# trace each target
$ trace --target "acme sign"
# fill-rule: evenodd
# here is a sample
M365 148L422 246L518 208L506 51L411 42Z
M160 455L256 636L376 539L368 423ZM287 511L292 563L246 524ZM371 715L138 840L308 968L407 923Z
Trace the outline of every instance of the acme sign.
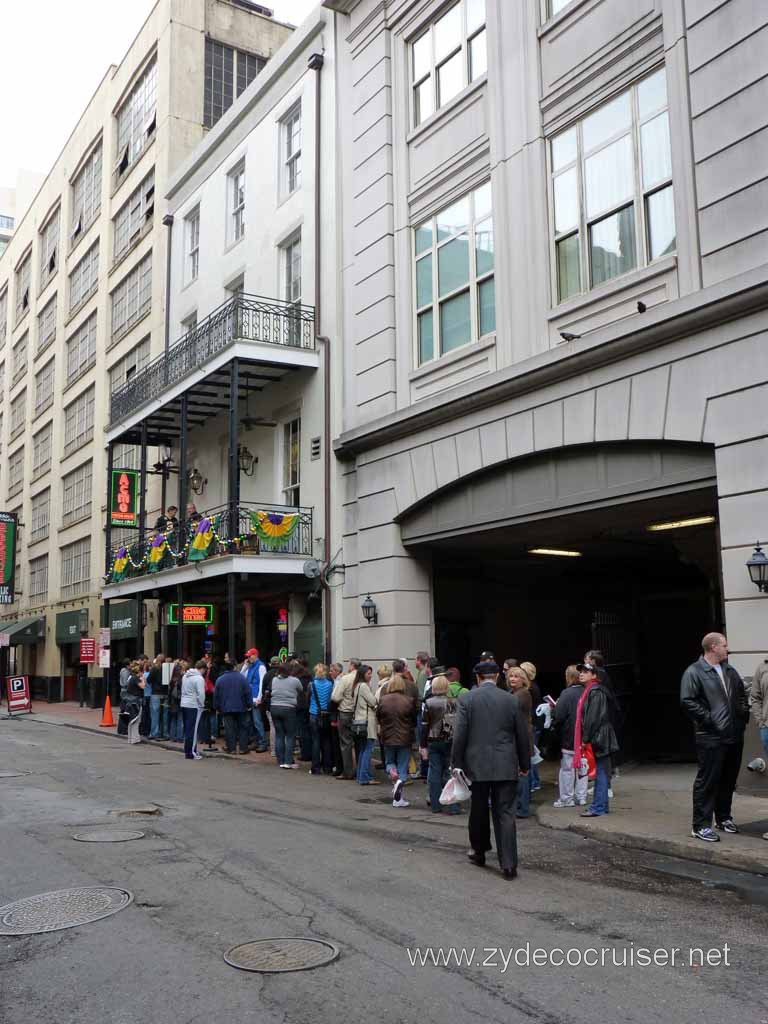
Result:
M14 600L14 587L17 529L17 517L15 513L0 512L0 604L11 604Z

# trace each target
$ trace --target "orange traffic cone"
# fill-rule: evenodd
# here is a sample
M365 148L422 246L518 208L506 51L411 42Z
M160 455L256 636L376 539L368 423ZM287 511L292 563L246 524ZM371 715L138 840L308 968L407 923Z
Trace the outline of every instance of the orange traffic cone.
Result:
M115 727L115 723L112 712L110 697L107 694L104 707L102 719L100 723L100 727Z

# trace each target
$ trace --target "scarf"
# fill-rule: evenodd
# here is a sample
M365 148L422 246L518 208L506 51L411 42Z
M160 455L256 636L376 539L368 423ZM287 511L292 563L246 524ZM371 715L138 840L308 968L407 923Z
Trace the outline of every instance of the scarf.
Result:
M576 714L576 721L574 733L574 764L576 767L580 763L582 755L582 723L584 706L592 689L600 683L597 679L586 685L584 691L580 697L578 702Z

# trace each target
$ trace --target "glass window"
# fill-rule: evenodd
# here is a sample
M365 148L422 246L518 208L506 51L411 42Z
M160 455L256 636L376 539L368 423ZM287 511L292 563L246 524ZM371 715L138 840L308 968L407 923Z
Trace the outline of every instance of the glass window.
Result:
M31 513L32 517L31 528L30 543L34 543L48 537L49 533L50 507L50 489L46 489L32 498Z
M186 243L185 270L185 278L188 283L198 278L199 268L200 221L200 209L198 205L187 217L185 221Z
M56 332L57 298L55 294L38 315L38 339L36 353L37 356L43 351L55 340Z
M24 431L26 415L26 388L20 392L20 394L11 402L10 413L10 439L12 440Z
M0 348L5 344L7 333L8 294L8 291L6 287L0 294Z
M75 521L85 518L91 514L92 502L92 462L88 461L62 478L62 510L63 514L62 525L66 526Z
M266 63L264 59L248 52L236 49L206 36L205 45L204 90L204 127L211 128L232 105L235 97L235 84L237 98L243 93Z
M29 308L31 296L31 251L15 271L15 315L17 324L27 312Z
M300 505L300 461L301 439L301 418L296 418L284 424L283 451L283 489L286 504L296 507Z
M41 232L40 247L40 289L44 288L53 276L58 268L58 251L60 224L60 210L58 206L55 213L51 216Z
M35 375L35 387L34 410L35 416L38 416L53 404L55 371L55 358L53 358Z
M33 479L42 475L50 469L51 463L51 454L53 426L50 421L44 428L36 433L33 437Z
M73 245L99 215L101 203L102 147L100 142L89 156L72 183L72 224L70 232L71 241Z
M8 497L11 497L23 490L24 480L24 449L22 446L10 455L8 461Z
M283 188L286 195L295 191L300 187L301 181L301 106L299 105L284 119L281 125L284 157Z
M124 254L141 235L142 230L147 224L151 224L154 210L154 167L121 208L113 220L114 241L113 254L113 259L117 260Z
M47 598L48 586L48 555L46 554L38 558L32 559L29 564L29 597L39 602Z
M146 337L108 369L110 394L132 378L147 366L150 360L150 338Z
M113 342L129 330L132 325L144 316L151 307L152 252L150 251L119 284L112 293L112 311L111 334Z
M97 314L93 313L66 342L66 382L70 384L88 370L95 365L96 359Z
M420 366L459 347L495 331L494 246L490 181L434 215L431 219L414 228L416 358Z
M674 251L675 233L670 140L666 102L665 71L663 67L550 140L552 217L554 229L554 264L557 303Z
M245 166L243 164L228 176L230 217L229 228L229 239L230 243L237 241L244 235L245 229Z
M156 127L157 62L153 59L134 86L129 95L117 113L117 160L115 172L118 179L134 164L153 137Z
M416 127L464 89L468 84L484 75L487 70L486 16L485 0L461 0L446 11L424 32L411 43L411 85L413 97L413 122Z
M29 335L26 331L14 346L12 352L12 363L11 384L12 388L17 382L23 378L27 371L28 359L28 341Z
M90 576L91 542L90 538L85 538L61 549L61 598L70 598L82 593L87 593L90 588Z
M64 410L64 456L66 456L93 438L95 390L92 385Z
M77 264L69 276L70 297L69 306L70 314L81 305L96 291L98 284L99 246L98 239Z

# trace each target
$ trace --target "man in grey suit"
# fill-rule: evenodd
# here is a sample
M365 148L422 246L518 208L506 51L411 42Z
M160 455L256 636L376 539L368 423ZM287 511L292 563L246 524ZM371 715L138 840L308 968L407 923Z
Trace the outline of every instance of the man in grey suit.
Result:
M491 850L488 808L490 799L497 853L504 878L512 880L517 876L516 810L518 777L528 775L531 755L528 724L515 696L497 687L498 665L493 661L484 661L475 666L477 686L458 700L452 750L452 766L464 770L472 784L472 793L469 819L470 861L478 866L485 866L485 853Z

